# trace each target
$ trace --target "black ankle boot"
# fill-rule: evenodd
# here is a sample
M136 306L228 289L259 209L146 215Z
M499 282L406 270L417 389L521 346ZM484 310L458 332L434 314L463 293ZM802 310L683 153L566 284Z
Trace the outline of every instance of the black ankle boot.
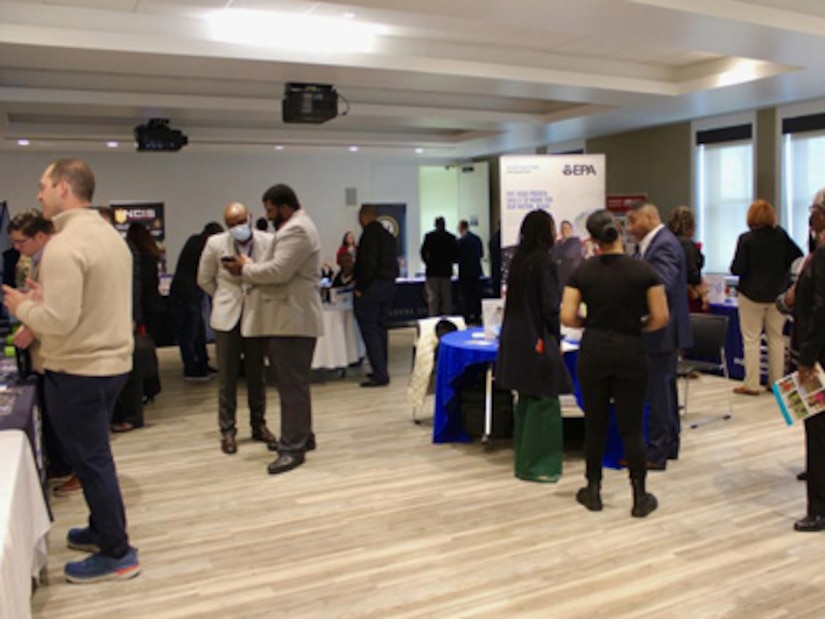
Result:
M646 517L657 508L658 504L656 497L653 494L646 492L646 485L644 477L643 479L631 479L633 491L633 507L631 513L632 517L642 518Z
M582 488L577 492L576 499L579 503L583 505L590 511L601 511L603 506L600 494L600 482L596 481L588 481L588 485Z

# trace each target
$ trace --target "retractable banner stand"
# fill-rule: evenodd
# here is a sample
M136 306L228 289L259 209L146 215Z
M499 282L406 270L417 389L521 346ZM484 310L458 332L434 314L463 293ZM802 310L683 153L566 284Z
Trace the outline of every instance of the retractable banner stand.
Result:
M502 281L506 282L509 264L519 242L519 231L524 217L533 210L542 209L552 214L558 233L562 221L569 221L573 228L573 234L586 242L588 235L585 225L587 217L594 211L605 208L606 192L606 167L604 155L531 155L527 156L505 156L500 159L502 262Z
M164 202L123 201L110 203L113 214L115 228L125 237L131 223L135 222L143 224L150 232L161 250L161 259L159 267L161 273L167 273L165 242L165 227Z

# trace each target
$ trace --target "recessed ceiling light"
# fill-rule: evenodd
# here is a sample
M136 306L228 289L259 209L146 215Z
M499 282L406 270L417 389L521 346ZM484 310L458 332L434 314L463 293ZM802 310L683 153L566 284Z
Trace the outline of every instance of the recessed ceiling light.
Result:
M350 146L349 149L350 152L357 152L359 151L359 147L357 146Z
M106 145L108 148L117 148L119 147L119 143L116 141L108 141L107 140Z
M19 146L26 146L30 145L30 141L27 139L19 139L18 138L17 143Z
M356 16L357 15L353 12L346 12L342 15L346 19L354 19Z
M421 154L424 153L424 149L420 147L416 148L415 148L414 152L417 154Z
M284 146L282 145L275 145L274 148L275 150L279 150L279 151L284 149Z

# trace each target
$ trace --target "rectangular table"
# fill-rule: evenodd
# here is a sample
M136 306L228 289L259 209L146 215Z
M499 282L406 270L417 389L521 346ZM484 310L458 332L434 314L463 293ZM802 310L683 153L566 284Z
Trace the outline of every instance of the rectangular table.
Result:
M37 579L46 564L47 557L46 536L50 527L50 521L28 437L20 430L2 430L0 434L0 619L28 619L31 615L30 601L33 579Z

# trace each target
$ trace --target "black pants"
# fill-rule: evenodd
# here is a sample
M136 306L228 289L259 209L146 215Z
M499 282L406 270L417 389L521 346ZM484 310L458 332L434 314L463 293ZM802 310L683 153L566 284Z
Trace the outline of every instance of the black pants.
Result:
M586 476L589 481L598 482L602 477L602 463L608 432L611 399L615 404L617 419L631 478L643 480L646 476L646 453L643 429L645 395L647 390L648 368L643 340L639 337L589 330L584 335L579 355L577 369L585 412L585 438Z
M481 280L477 277L475 278L459 278L459 288L461 300L462 313L467 323L479 323L481 320L481 313L482 309L481 302Z
M806 453L807 489L808 504L806 509L809 516L825 516L825 415L820 414L809 417L805 421Z
M390 304L395 294L396 285L394 280L375 280L354 302L354 312L359 326L369 362L373 373L373 380L380 382L389 382L388 365L388 337L387 333L389 309Z
M649 374L647 400L650 408L648 422L647 460L664 465L668 459L675 459L679 456L680 442L680 421L678 407L677 382L676 372L678 361L678 355L676 351L660 353L648 353L647 360Z
M268 341L266 337L242 337L239 321L231 331L215 331L215 341L218 367L219 387L219 426L222 436L236 435L237 386L243 357L243 367L247 385L247 401L250 414L250 423L253 433L257 432L265 423L266 396L265 389L264 362Z
M312 433L311 395L310 390L311 365L316 342L316 337L303 337L275 336L270 339L269 358L275 379L281 407L281 428L278 446L278 453L303 453L306 449L306 444Z
M40 408L43 425L43 445L49 473L58 477L72 474L72 468L60 442L53 424L45 398L45 375L37 373L36 388L37 403Z
M81 376L48 371L45 374L45 398L55 430L81 484L90 513L89 526L100 535L102 554L119 557L128 552L129 544L126 532L126 516L109 441L109 429L115 401L126 380L126 375L106 376Z

